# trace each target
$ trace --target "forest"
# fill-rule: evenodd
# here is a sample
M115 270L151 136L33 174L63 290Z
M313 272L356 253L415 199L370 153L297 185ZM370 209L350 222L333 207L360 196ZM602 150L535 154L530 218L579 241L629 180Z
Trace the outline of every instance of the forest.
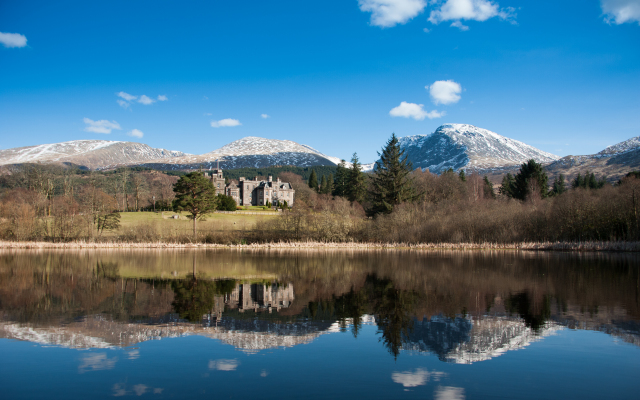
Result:
M180 174L143 169L118 168L112 171L89 171L50 165L24 165L12 167L0 176L0 239L16 241L71 241L75 240L132 242L161 241L181 243L199 242L228 244L308 241L378 243L503 243L541 242L640 241L639 219L637 210L640 187L639 173L631 173L613 185L586 170L570 183L561 176L549 183L544 167L532 160L522 164L518 174L505 176L498 189L487 178L471 172L449 170L439 175L411 167L393 135L383 149L374 173L363 173L356 153L348 168L343 162L339 166L301 169L280 167L252 170L225 171L226 176L271 174L291 184L296 191L294 206L270 218L258 218L257 222L226 230L211 224L194 234L167 235L161 224L143 223L124 232L119 223L121 213L163 212L176 210L174 186Z

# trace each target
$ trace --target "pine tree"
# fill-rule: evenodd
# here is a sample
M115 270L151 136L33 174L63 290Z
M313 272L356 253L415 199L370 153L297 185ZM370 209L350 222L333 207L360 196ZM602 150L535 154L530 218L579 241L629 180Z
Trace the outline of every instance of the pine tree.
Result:
M321 183L319 187L319 193L324 194L326 193L327 184L327 180L324 174L323 174L321 179Z
M509 173L507 173L503 178L499 192L501 194L511 198L514 198L515 188L515 180L513 176Z
M553 195L559 195L565 192L566 192L565 179L564 175L563 174L559 174L554 180L552 188L552 191L551 191Z
M484 176L483 180L484 184L484 191L485 197L494 199L496 198L496 194L495 194L493 185L489 180L487 176Z
M597 181L594 173L591 173L588 177L588 181L587 186L591 189L597 189L598 187L598 183Z
M372 185L372 190L370 194L372 206L369 212L372 216L379 213L388 213L392 212L395 206L401 203L414 200L418 197L415 192L413 181L409 175L412 169L412 164L408 162L404 150L401 150L397 137L393 133L380 155L380 160L376 162L375 169L375 174L371 177Z
M462 169L460 169L459 173L459 177L462 182L466 182L466 175L464 170Z
M327 184L325 194L327 194L331 195L333 192L334 188L333 183L334 183L334 179L333 174L329 174L328 178L327 179Z
M580 188L584 188L585 186L585 181L583 177L582 177L580 173L578 173L578 174L572 183L572 187L573 189Z
M308 181L308 186L313 189L318 190L318 182L317 175L315 171L316 170L312 170L311 174Z
M334 196L339 196L343 197L346 196L347 181L348 173L346 166L345 160L341 160L337 167L336 172L336 176L334 182L334 187L333 192Z
M362 168L357 156L357 153L354 153L351 160L353 166L348 170L347 189L347 199L352 202L357 202L361 203L364 201L366 194L366 185L365 176L362 172Z
M208 179L200 172L192 172L181 177L174 186L174 191L176 195L174 203L177 210L183 210L189 213L188 218L193 219L193 234L195 240L197 233L196 221L203 218L204 215L215 210L217 206L217 201L216 192L212 182Z
M534 159L531 159L527 162L522 164L519 172L515 177L515 192L513 197L522 200L528 199L526 198L534 193L530 193L533 183L539 192L542 199L548 196L548 178L541 164L537 163Z

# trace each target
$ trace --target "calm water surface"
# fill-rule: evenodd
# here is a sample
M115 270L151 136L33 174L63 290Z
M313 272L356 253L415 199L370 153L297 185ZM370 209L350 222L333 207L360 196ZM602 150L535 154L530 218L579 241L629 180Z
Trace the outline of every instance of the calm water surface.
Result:
M41 398L81 399L118 397L177 398L417 398L421 399L546 398L640 398L640 259L638 255L499 252L430 252L391 251L369 252L327 251L112 251L0 251L0 397L4 399Z

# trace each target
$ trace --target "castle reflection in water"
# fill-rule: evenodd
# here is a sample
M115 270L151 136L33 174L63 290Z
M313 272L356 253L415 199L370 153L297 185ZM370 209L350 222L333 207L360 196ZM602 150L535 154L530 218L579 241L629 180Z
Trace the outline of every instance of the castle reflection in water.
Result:
M225 308L228 310L236 310L241 313L249 310L255 312L268 312L279 311L284 308L288 308L295 299L293 285L289 283L285 285L277 283L266 284L262 283L237 283L231 293L213 297L216 302L211 314L203 315L203 323L205 326L215 324L222 319Z

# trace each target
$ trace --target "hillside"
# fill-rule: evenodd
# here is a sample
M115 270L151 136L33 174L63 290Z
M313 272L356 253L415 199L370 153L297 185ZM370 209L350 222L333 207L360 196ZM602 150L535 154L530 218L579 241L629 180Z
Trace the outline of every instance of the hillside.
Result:
M131 142L96 140L78 140L66 142L0 150L0 165L31 163L72 163L90 169L107 169L125 165L127 166L141 163L151 160L168 159L187 155L182 152L153 148L145 144Z
M408 160L412 162L414 168L428 169L434 173L440 173L450 168L454 170L487 170L518 165L532 158L539 162L545 163L556 160L560 157L543 151L516 140L505 137L488 130L465 124L444 124L428 135L419 135L404 137L399 140L401 148L405 150Z

